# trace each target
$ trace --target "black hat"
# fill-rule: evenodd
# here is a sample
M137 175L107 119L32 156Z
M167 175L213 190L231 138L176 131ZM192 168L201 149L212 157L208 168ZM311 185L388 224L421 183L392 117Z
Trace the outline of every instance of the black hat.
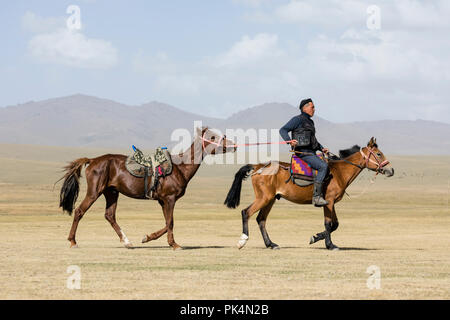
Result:
M299 106L300 110L301 110L303 106L313 101L312 100L311 98L307 98L309 99L305 99L301 101Z

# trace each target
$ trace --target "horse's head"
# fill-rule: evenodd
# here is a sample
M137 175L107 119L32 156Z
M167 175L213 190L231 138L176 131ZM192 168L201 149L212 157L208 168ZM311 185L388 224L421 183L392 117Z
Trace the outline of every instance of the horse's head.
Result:
M386 158L383 153L378 147L376 140L373 136L368 143L366 147L361 149L361 153L365 162L365 166L370 170L383 174L388 177L392 177L394 174L394 168L391 167L390 162Z
M207 127L197 128L197 133L201 140L202 144L202 150L207 154L219 154L228 152L232 152L236 151L237 147L236 147L234 142L228 139L227 139L225 135L218 134L218 133L212 130Z

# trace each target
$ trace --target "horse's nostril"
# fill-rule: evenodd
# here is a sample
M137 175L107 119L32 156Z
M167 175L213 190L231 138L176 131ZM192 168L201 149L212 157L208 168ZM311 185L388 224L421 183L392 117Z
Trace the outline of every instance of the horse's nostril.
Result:
M388 177L392 177L394 174L394 169L392 168L388 169L386 169L384 170L384 174Z

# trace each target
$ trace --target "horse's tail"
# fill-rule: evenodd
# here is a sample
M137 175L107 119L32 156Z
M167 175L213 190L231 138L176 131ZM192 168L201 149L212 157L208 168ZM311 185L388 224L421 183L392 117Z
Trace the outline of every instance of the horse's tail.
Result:
M70 215L72 214L78 195L79 191L79 179L81 176L81 170L83 166L88 164L92 159L85 158L81 158L72 162L68 165L64 167L65 174L60 180L65 179L61 189L60 194L60 207Z
M254 168L254 166L250 164L246 164L248 165L241 167L238 172L235 174L235 178L230 189L224 202L225 205L229 208L236 208L240 203L240 197L241 193L242 181L248 178L249 174Z

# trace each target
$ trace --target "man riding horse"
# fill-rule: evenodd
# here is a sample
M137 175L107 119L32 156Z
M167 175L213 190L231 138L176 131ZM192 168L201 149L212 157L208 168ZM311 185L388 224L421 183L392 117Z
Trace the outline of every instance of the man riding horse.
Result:
M327 205L329 203L323 197L323 183L328 171L328 167L327 163L316 155L316 151L321 151L328 154L328 148L324 148L317 140L315 134L315 127L312 118L315 112L315 107L313 101L309 98L301 101L299 108L300 108L301 114L294 117L279 130L280 134L285 141L290 141L291 146L299 157L307 163L314 169L318 171L314 183L314 188L312 202L315 206L320 207ZM292 138L287 134L292 131Z

